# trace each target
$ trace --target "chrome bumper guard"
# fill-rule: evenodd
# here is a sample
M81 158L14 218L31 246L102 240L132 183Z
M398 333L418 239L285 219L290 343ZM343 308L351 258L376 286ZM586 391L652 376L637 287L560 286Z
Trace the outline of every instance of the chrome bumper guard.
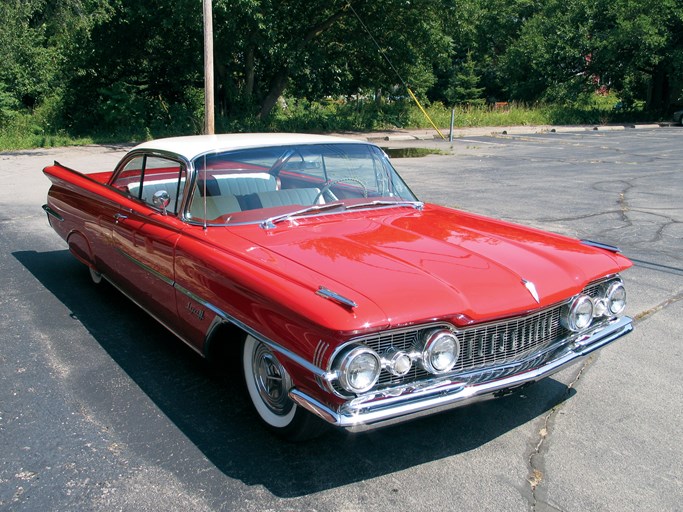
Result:
M354 432L366 431L436 413L505 394L526 384L530 384L555 373L581 360L592 353L633 330L632 318L622 317L605 326L576 338L543 354L532 354L528 359L503 366L488 368L467 374L467 382L444 378L384 390L346 402L339 410L334 410L297 389L292 389L288 395L294 402L333 425Z

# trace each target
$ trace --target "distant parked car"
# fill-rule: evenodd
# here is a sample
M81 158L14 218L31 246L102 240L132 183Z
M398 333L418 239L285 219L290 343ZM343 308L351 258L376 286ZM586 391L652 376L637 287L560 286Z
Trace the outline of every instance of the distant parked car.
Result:
M56 163L43 170L52 183L44 209L53 228L67 243L72 254L88 267L96 284L105 278L204 357L227 353L243 370L248 395L263 424L285 438L300 439L314 435L325 422L354 432L411 419L489 397L502 396L550 375L631 331L632 320L623 314L627 295L619 273L632 265L615 247L574 239L419 201L393 168L385 153L374 144L323 136L280 134L246 134L177 138L147 142L129 151L114 170L85 175Z
M680 110L673 113L673 119L674 123L677 123L683 125L683 110Z

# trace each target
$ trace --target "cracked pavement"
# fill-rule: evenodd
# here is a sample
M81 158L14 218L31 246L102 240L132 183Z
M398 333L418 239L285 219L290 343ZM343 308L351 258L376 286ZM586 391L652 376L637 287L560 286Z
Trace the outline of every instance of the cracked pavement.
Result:
M95 171L113 166L126 149L121 146L50 149L0 154L0 175L5 185L0 191L0 286L0 505L0 510L227 510L392 511L397 510L584 511L683 510L683 449L679 440L683 413L682 355L683 306L683 127L633 129L561 130L555 132L465 133L452 143L433 140L379 141L380 146L437 148L442 154L393 161L419 198L561 233L617 245L636 265L623 275L629 294L628 313L636 319L636 331L583 362L514 395L363 435L335 432L305 445L285 445L259 429L244 399L230 391L235 381L215 376L187 349L113 290L92 288L85 269L71 257L40 211L49 183L40 170L55 159L78 170Z
M514 136L498 135L458 139L451 150L459 160L458 184L435 180L436 171L406 176L410 184L420 175L418 193L435 201L577 237L591 239L619 246L636 265L624 274L629 294L629 314L635 318L636 330L630 336L560 376L569 397L532 422L536 435L530 439L528 454L529 509L538 511L603 510L681 510L683 475L678 429L683 411L679 375L683 367L681 346L683 291L683 130L676 128L614 131L581 131ZM470 193L449 193L461 183Z

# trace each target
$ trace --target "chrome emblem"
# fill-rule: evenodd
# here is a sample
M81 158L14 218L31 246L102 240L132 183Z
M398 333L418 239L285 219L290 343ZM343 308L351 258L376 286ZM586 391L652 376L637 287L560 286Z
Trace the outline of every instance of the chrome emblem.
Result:
M540 299L534 283L525 279L522 279L521 281L537 303L540 303Z
M203 320L205 315L205 311L204 310L194 306L191 302L188 301L186 305L186 310L196 317L200 320Z

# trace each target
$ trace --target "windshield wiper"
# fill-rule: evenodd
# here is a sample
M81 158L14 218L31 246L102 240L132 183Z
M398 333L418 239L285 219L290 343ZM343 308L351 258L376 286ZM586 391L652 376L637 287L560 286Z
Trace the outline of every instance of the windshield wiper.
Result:
M390 200L374 200L372 201L358 203L346 206L347 210L366 207L385 206L411 207L417 210L422 210L424 206L424 203L420 201L400 200L396 201Z
M310 213L315 213L327 210L341 207L343 208L346 206L342 203L327 203L325 204L309 206L305 208L291 212L271 217L266 219L259 224L260 227L264 229L272 229L276 227L276 224L282 221L288 220L294 217L304 215Z

